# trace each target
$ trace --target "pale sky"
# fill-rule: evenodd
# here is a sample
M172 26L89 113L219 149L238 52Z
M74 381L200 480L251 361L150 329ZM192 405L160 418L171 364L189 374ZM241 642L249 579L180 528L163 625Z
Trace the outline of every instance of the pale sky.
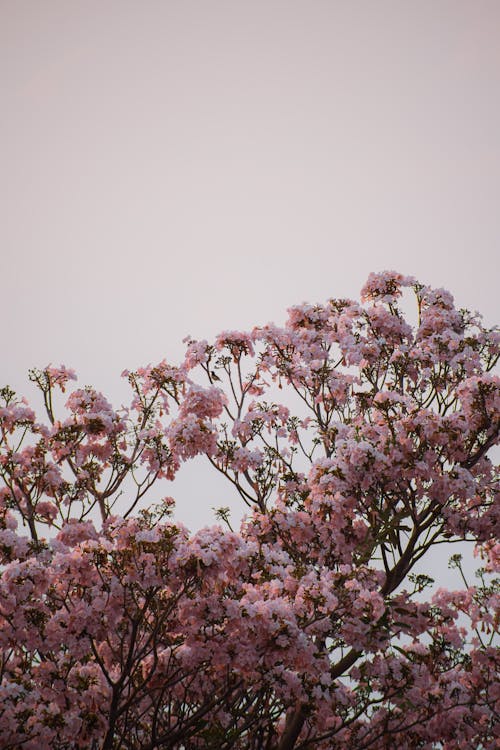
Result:
M459 305L483 311L490 324L498 319L500 155L500 3L496 0L299 1L263 0L162 0L0 0L0 194L0 231L3 325L0 380L28 393L26 374L29 366L64 363L80 372L82 384L93 383L117 403L125 392L119 372L162 359L180 360L183 336L208 337L222 329L247 328L272 320L283 322L288 305L334 297L356 297L370 270L396 269L453 292ZM185 518L209 520L211 504L227 504L197 500ZM180 482L180 495L200 493L195 476Z

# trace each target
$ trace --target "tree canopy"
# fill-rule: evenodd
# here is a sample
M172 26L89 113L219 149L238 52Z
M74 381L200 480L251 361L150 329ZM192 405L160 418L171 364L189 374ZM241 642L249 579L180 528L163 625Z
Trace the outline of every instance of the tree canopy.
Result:
M499 743L498 622L499 515L498 478L492 452L499 439L499 331L485 327L479 315L456 309L451 295L394 272L370 275L358 302L342 299L293 307L284 326L267 325L248 332L225 331L213 342L188 340L182 364L161 363L124 374L131 386L131 404L117 409L94 388L76 388L74 372L62 366L31 371L44 405L41 418L7 386L0 391L0 745L6 750L76 749L123 750L289 750L497 748ZM201 454L228 480L247 510L240 527L234 528L227 508L220 508L218 524L191 533L174 517L174 501L161 493L183 463ZM452 591L431 586L440 572L416 573L416 565L437 544L450 556L455 542L470 542L481 566L475 581L470 581L457 554L450 559L463 578L463 587ZM63 411L57 405L68 390ZM413 312L404 316L411 296Z

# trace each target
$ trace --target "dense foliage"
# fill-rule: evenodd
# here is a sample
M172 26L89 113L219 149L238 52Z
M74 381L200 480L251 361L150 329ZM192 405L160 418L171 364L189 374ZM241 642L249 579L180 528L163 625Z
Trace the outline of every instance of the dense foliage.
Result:
M43 420L7 387L0 392L0 745L4 750L217 749L259 750L373 748L498 748L499 740L498 654L494 640L498 625L498 478L490 453L499 436L499 378L492 372L499 353L499 333L485 328L479 316L455 309L451 295L390 272L371 275L362 292L362 303L333 299L322 305L293 307L284 328L270 325L249 332L226 331L213 342L188 341L185 361L177 368L165 362L126 374L133 393L129 407L115 410L100 392L72 387L62 416L56 406L75 375L64 367L31 372L46 408ZM171 498L160 499L161 480L172 480L182 463L202 453L226 477L249 509L239 530L232 530L227 508L219 511L221 525L191 533L175 520ZM462 590L427 589L433 579L413 571L432 546L458 541L470 541L482 567L474 584L465 578ZM407 322L400 306L414 291L415 323ZM459 555L451 561L461 571Z

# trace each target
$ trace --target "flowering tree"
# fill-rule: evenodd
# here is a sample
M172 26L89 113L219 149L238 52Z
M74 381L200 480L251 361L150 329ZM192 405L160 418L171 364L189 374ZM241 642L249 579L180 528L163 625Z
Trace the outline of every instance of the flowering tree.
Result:
M489 453L499 438L499 379L491 372L499 356L499 333L484 327L479 316L455 309L451 295L390 272L370 276L362 292L362 303L332 299L322 306L292 307L286 325L223 333L212 343L189 340L185 361L177 368L165 362L127 374L133 394L130 407L117 410L92 388L72 389L61 417L56 403L75 375L63 367L31 372L44 401L44 421L8 388L1 390L0 427L0 746L6 750L156 748L262 750L368 748L498 748L499 738L498 654L493 640L498 627L498 595L493 576L499 565L497 476ZM157 480L173 479L181 463L201 453L227 479L249 509L239 531L233 531L227 509L219 509L221 525L191 534L173 518L170 497L148 506L143 499ZM426 600L430 577L415 573L415 565L433 546L468 540L483 563L475 586L467 581L457 554L451 560L465 578L462 590L437 590ZM416 324L407 323L399 305L403 288L415 293Z

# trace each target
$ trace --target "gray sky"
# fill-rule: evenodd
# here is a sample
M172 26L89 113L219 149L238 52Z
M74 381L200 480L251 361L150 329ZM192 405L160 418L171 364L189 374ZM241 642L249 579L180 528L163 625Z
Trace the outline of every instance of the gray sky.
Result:
M370 270L393 268L454 292L459 305L482 310L491 324L497 319L500 173L500 2L479 0L351 1L287 0L178 1L0 0L0 165L0 221L3 328L0 380L23 390L28 367L64 362L117 401L124 396L120 370L163 359L178 361L183 336L208 337L219 330L283 320L286 306L306 300L319 302L331 296L356 296ZM196 477L181 485L180 494L194 492Z

